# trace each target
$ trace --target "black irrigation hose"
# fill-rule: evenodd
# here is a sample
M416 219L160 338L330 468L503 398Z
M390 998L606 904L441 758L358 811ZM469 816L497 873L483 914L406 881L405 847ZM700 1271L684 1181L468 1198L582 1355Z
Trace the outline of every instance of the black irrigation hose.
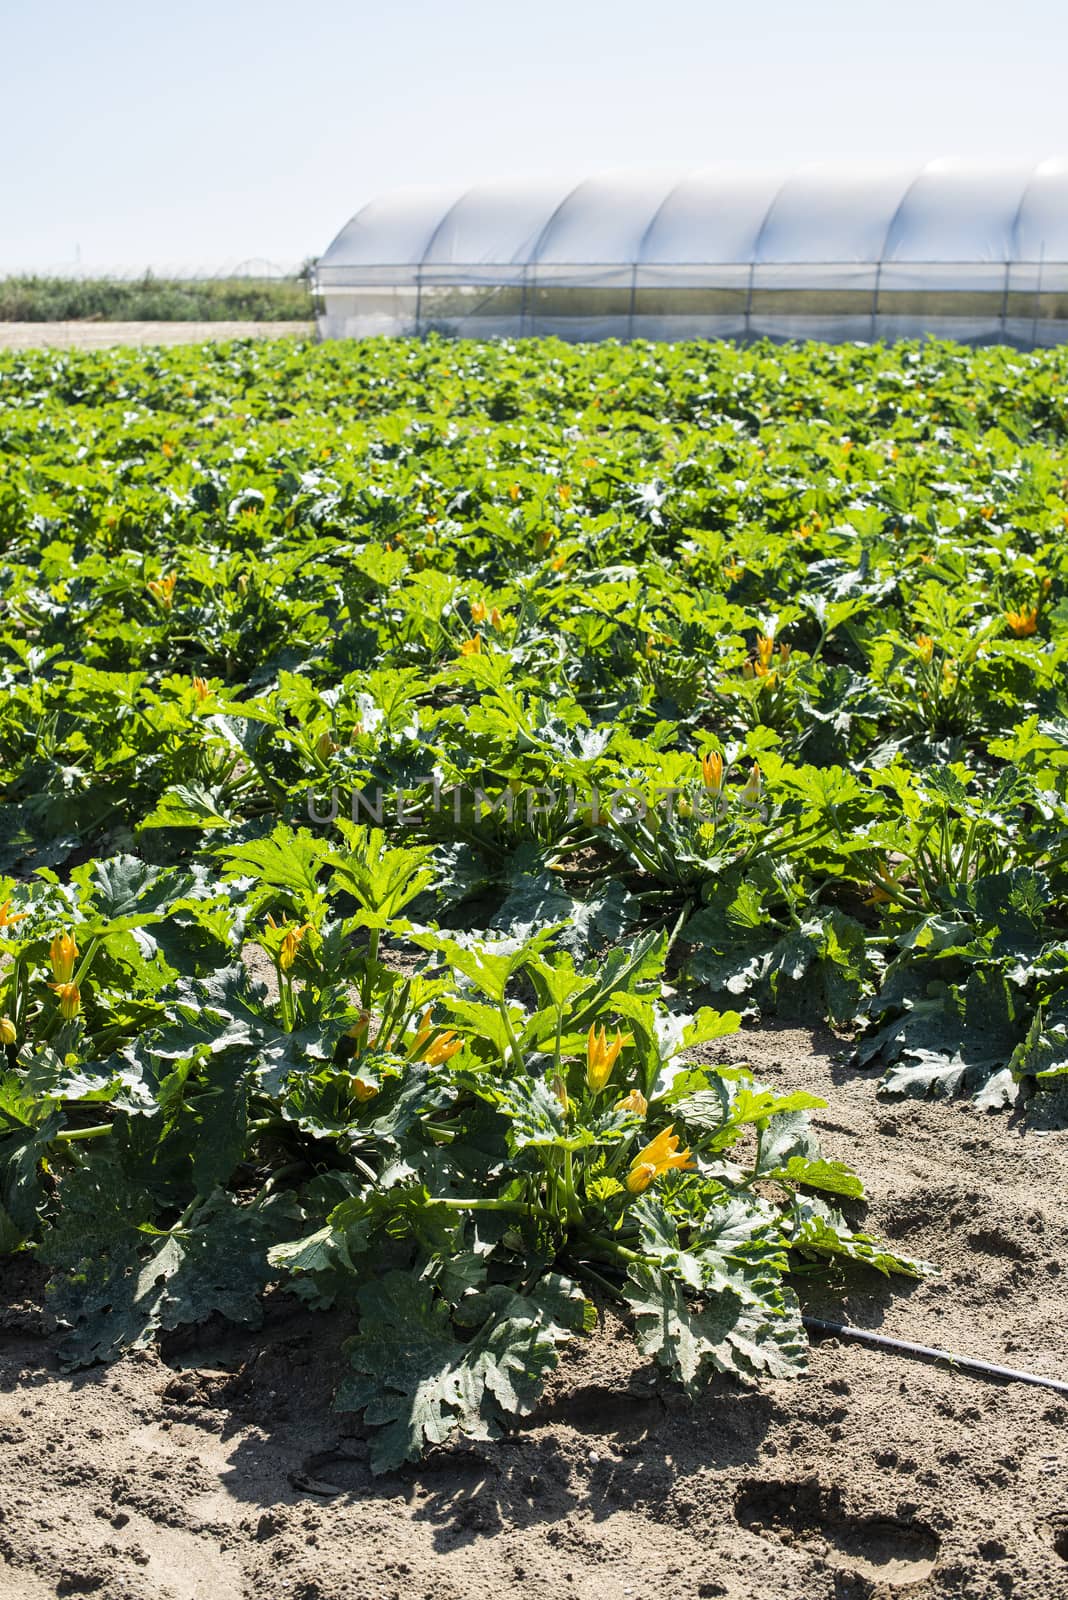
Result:
M1068 1396L1068 1382L1014 1369L908 1341L891 1338L865 1329L805 1315L802 1320L805 1327L815 1333L855 1340L884 1350L925 1359L945 1362L961 1370L986 1378L1019 1382L1048 1388Z

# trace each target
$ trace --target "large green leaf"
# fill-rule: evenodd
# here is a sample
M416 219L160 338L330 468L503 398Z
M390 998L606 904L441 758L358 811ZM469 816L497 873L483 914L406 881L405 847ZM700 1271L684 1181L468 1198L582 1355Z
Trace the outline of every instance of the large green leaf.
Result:
M675 1274L637 1264L631 1268L626 1296L634 1316L639 1347L693 1394L713 1372L730 1372L747 1377L763 1371L775 1377L795 1376L803 1372L807 1345L793 1297L784 1291L778 1304L768 1305L731 1287L696 1300Z
M584 1324L583 1300L556 1278L523 1296L501 1287L459 1304L468 1336L462 1338L454 1331L449 1306L430 1284L393 1271L359 1291L360 1329L344 1348L354 1371L340 1385L335 1403L342 1409L363 1410L365 1421L376 1428L370 1461L375 1472L384 1472L418 1459L427 1446L444 1444L454 1433L481 1439L496 1437L507 1422L533 1410L547 1374L556 1366L558 1345Z
M127 1349L143 1347L160 1331L196 1323L215 1313L234 1321L257 1327L262 1316L259 1296L271 1276L266 1251L288 1219L284 1203L239 1205L219 1192L199 1207L182 1227L155 1238L130 1225L106 1240L102 1249L81 1256L51 1278L48 1288L48 1310L61 1330L60 1355L64 1365L74 1367L114 1358Z

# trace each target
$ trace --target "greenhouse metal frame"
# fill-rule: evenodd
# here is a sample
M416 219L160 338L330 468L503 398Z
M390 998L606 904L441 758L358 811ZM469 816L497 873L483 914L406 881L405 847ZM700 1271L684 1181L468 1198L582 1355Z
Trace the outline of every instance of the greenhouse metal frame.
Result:
M672 174L612 173L574 183L557 180L488 183L461 190L417 189L390 194L358 210L317 263L315 280L322 337L439 332L472 337L560 336L566 339L799 338L870 340L929 335L1030 347L1068 339L1068 160L1049 160L1036 167L989 167L944 160L909 169L814 167L762 172L726 167Z

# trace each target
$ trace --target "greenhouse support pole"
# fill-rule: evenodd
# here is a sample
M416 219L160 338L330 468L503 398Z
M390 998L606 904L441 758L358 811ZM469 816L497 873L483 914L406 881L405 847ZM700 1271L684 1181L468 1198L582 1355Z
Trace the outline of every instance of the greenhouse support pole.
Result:
M634 328L638 266L636 261L632 267L629 302L628 323L628 341L632 341L634 337Z
M1011 270L1011 260L1007 260L1006 265L1001 314L1001 326L1004 343L1007 339L1007 328Z
M1040 244L1038 267L1034 305L1034 312L1032 328L1032 349L1037 347L1038 324L1040 312L1041 292L1043 275L1045 243L1044 238Z
M526 325L527 317L527 295L530 267L524 267L522 272L521 297L519 320L519 336L524 337L527 331Z
M417 268L416 275L416 298L415 321L415 336L419 338L420 332L422 281L421 272Z
M871 314L871 342L875 342L877 335L877 325L878 307L881 282L882 258L876 264L875 280L873 290Z
M747 341L751 338L751 318L755 273L755 261L750 261L746 298L745 313L745 337Z

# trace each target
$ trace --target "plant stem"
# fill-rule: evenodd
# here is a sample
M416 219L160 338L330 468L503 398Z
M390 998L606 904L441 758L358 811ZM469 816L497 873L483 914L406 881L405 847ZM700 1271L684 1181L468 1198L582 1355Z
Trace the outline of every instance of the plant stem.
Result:
M513 1068L518 1068L522 1060L522 1055L516 1038L507 1006L507 1000L502 996L498 1006L504 1023L508 1041L513 1057Z
M73 981L76 986L80 986L92 961L100 942L99 938L94 937L91 941L85 955L74 976Z
M369 929L368 934L368 942L366 963L360 986L360 1001L362 1010L369 1011L374 990L374 968L378 965L381 934L381 929Z
M62 1131L55 1136L55 1142L64 1144L98 1138L112 1132L113 1124L108 1123L80 1129L71 1129Z
M620 1297L620 1287L613 1284L587 1263L583 1263L578 1269L581 1273L592 1281L614 1300L618 1301Z
M534 1202L525 1203L491 1198L470 1198L432 1197L428 1203L434 1205L456 1210L493 1211L505 1212L523 1216L535 1216L554 1223L557 1219L548 1210Z
M580 1223L582 1215L575 1190L573 1154L572 1149L565 1149L564 1154L564 1192L566 1215L569 1223Z
M581 1223L575 1227L576 1234L591 1246L626 1263L635 1263L652 1264L652 1258L630 1249L591 1230Z

